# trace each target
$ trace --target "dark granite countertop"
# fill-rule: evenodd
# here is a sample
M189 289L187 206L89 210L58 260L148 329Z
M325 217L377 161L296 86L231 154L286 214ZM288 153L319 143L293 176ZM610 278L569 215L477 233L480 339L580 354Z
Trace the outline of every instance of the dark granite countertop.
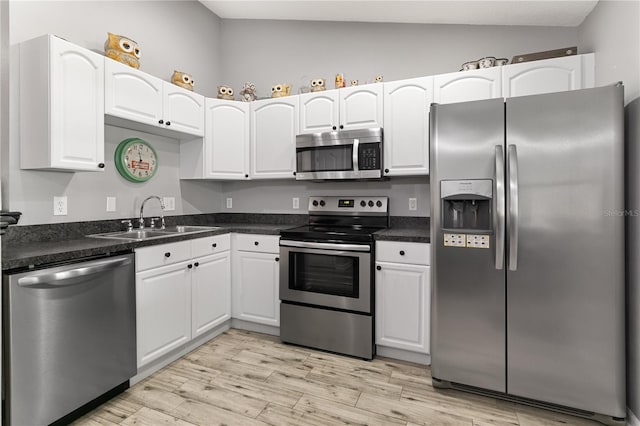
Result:
M403 217L399 216L390 218L390 228L375 233L374 237L376 241L398 241L407 242L430 243L430 219L427 217Z

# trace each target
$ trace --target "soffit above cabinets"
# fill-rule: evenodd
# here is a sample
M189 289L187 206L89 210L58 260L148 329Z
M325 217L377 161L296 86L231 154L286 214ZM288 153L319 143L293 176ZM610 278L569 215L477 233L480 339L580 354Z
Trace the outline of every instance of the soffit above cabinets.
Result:
M222 19L247 19L368 22L412 23L483 25L563 26L572 27L580 25L599 0L537 0L508 0L496 1L476 0L456 1L458 0L372 1L291 0L285 1L257 0L198 0Z

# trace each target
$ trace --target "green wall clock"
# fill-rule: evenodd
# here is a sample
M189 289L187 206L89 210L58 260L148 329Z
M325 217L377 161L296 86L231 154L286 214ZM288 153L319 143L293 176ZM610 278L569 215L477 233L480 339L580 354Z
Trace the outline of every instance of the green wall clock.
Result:
M122 141L116 149L114 158L117 171L126 179L132 182L140 183L150 180L155 174L158 167L158 160L157 155L153 147L147 142L138 138L130 138Z

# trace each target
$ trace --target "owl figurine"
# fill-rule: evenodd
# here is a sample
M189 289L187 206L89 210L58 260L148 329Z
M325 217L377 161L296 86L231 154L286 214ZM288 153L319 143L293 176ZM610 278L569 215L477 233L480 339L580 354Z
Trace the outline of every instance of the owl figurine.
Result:
M195 83L192 77L188 74L184 73L180 71L174 70L172 78L172 83L178 86L188 90L193 91L193 86L194 88Z
M374 78L374 83L379 83L383 82L383 76L381 75L379 75Z
M350 83L351 86L358 86L359 82L359 80L355 79L353 80L351 80Z
M250 82L245 82L242 88L239 93L240 93L241 99L242 101L247 102L255 101L257 98L257 93L256 88L254 84Z
M312 92L316 92L325 91L326 89L325 83L325 79L317 78L319 79L315 79L311 80L311 87L310 91Z
M225 86L218 86L218 91L217 98L220 99L231 100L235 100L233 94L233 90L231 87Z
M134 41L124 36L116 35L108 32L108 37L104 44L105 56L117 61L125 64L137 69L140 67L139 61L140 55L140 50L138 44Z
M291 86L286 84L278 84L271 87L272 94L271 98L276 98L290 96Z

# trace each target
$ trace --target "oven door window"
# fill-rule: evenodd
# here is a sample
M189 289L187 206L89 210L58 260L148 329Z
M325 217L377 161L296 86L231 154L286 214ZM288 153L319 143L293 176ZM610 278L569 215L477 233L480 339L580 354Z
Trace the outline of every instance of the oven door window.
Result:
M359 298L359 264L359 259L355 257L315 254L292 252L289 261L290 273L289 288L294 290L355 298Z
M353 164L353 145L347 145L326 146L307 148L300 148L296 149L297 172L313 172L336 171L350 171L354 169Z

